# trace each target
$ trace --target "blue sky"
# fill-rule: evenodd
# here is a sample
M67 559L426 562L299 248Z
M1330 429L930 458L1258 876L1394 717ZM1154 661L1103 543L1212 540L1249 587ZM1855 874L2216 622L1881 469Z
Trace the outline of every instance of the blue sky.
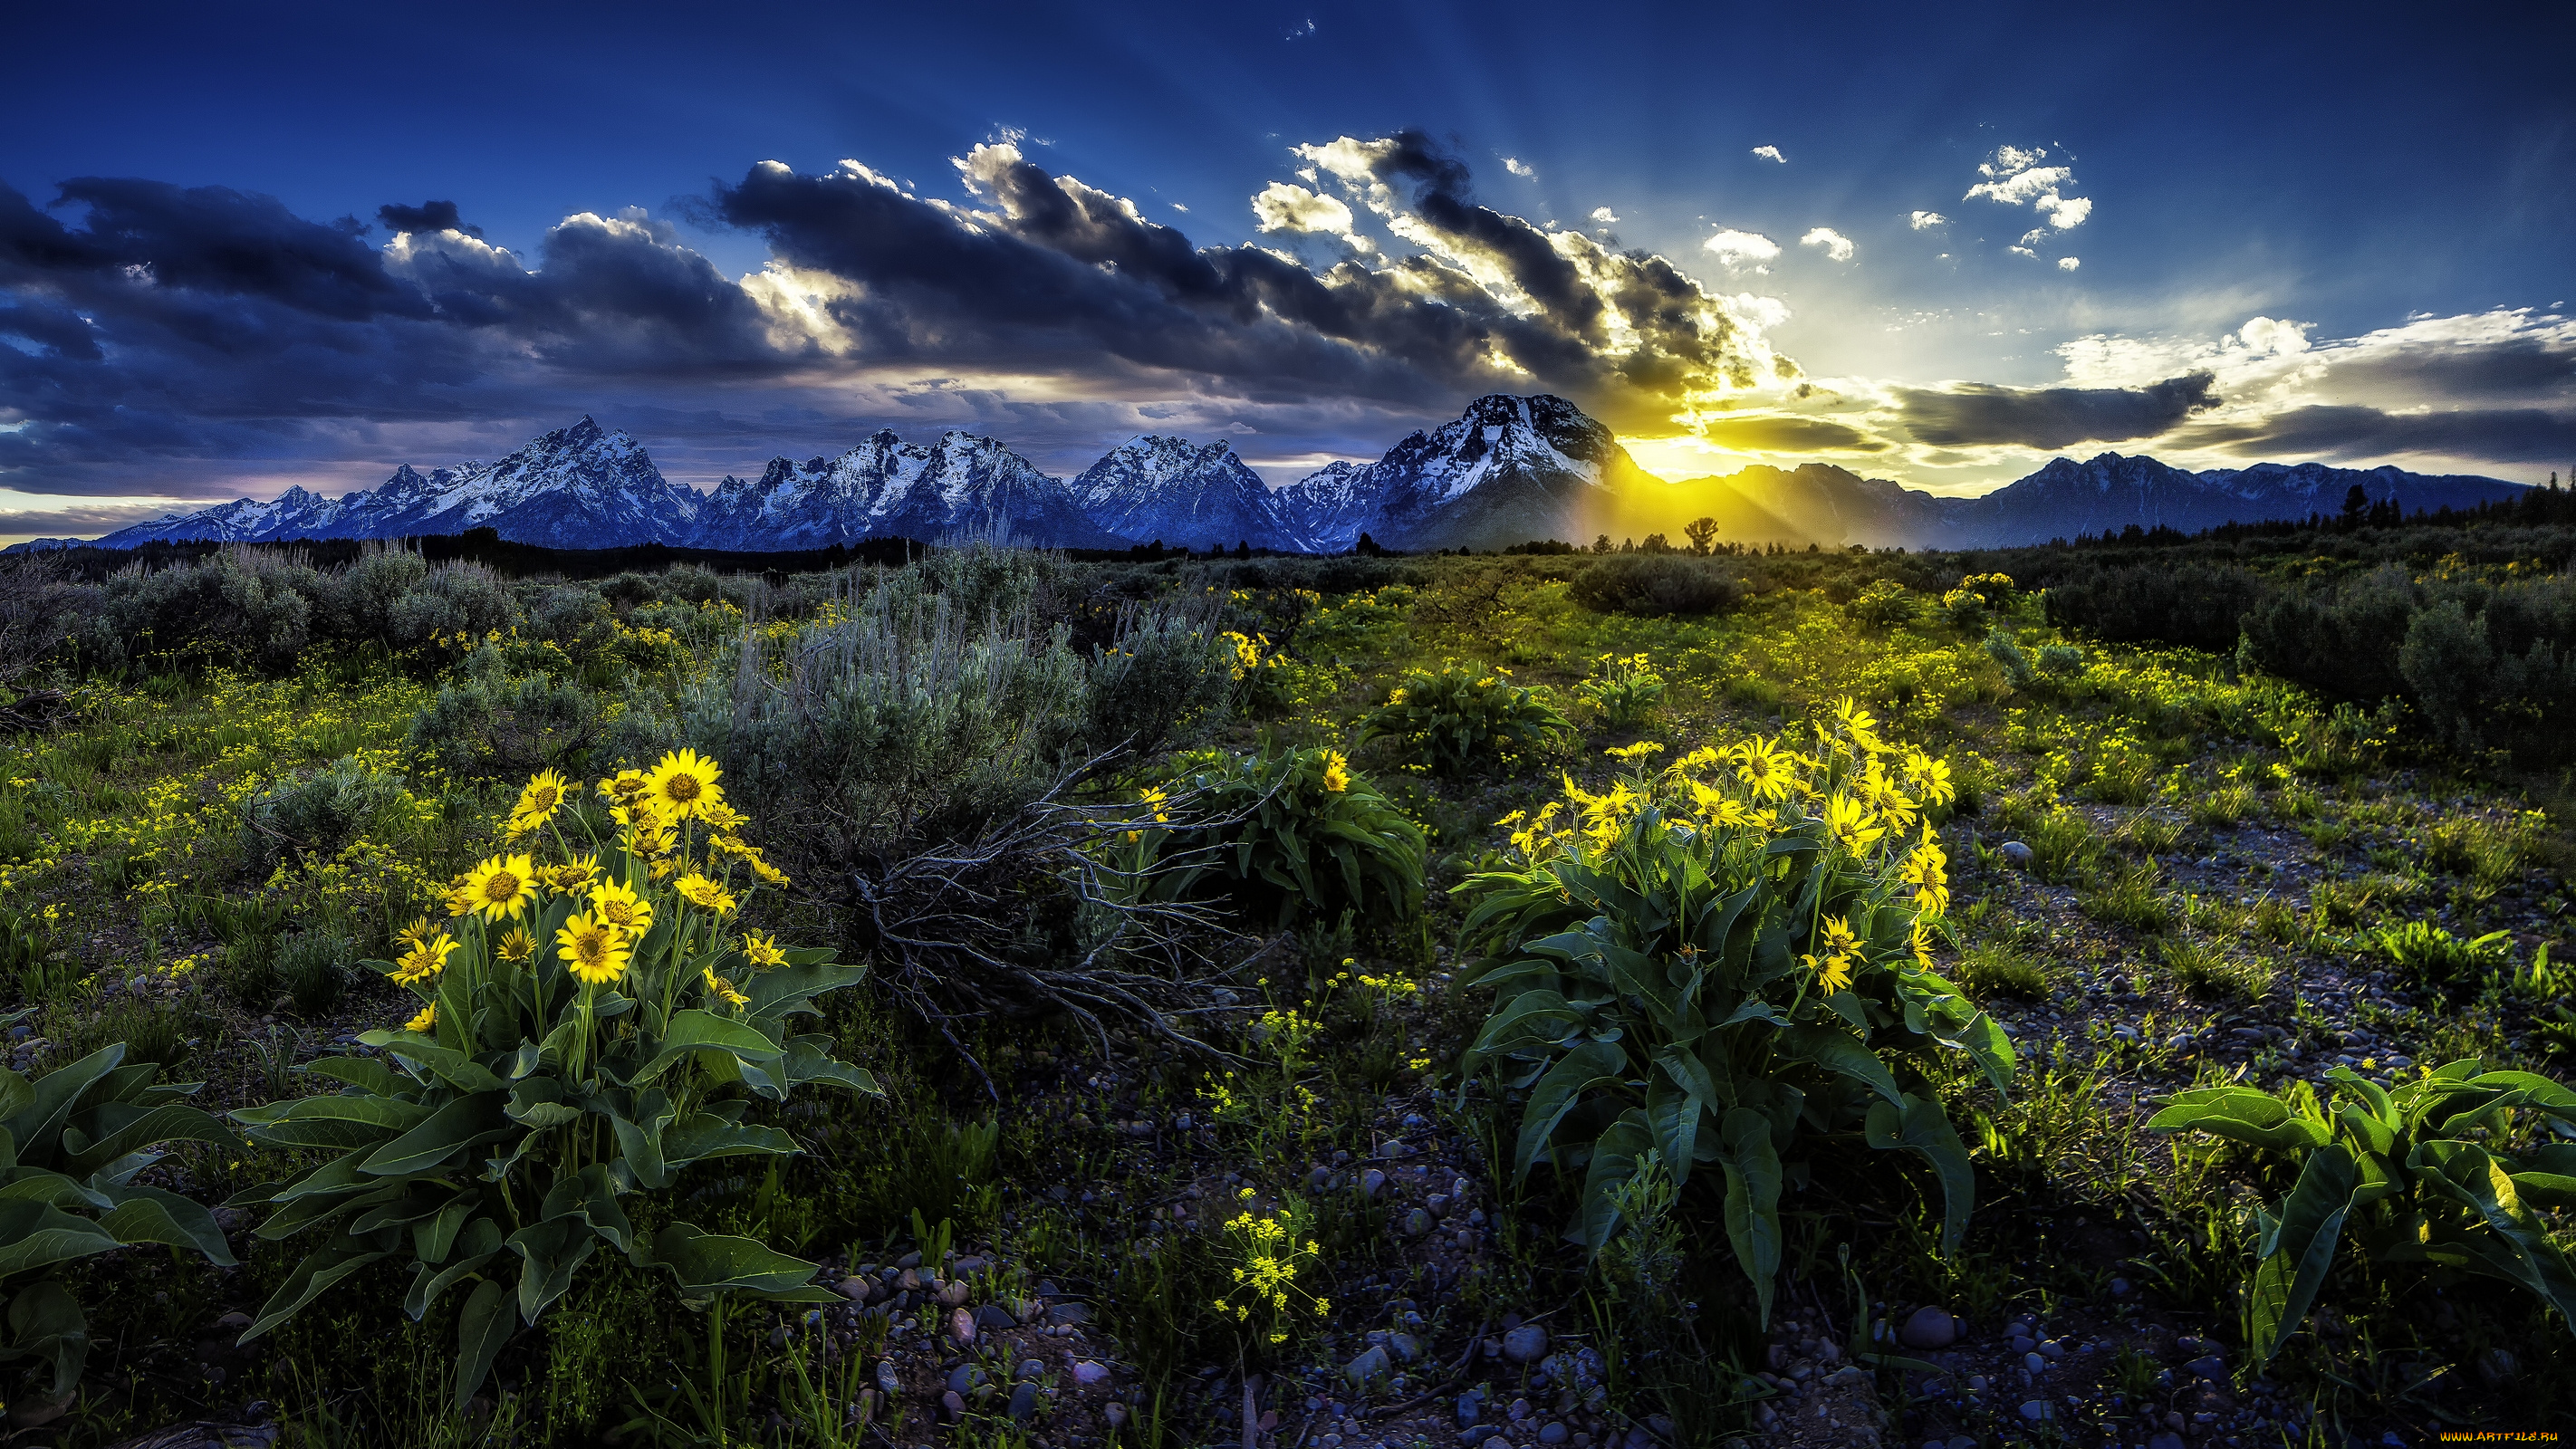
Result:
M1820 460L1946 492L1991 488L2058 452L2143 451L2201 467L2319 457L2538 479L2576 462L2576 86L2532 70L2576 37L2566 8L2167 7L2108 20L2057 7L1252 6L621 9L611 15L518 4L413 10L133 7L104 22L69 6L17 20L0 78L0 537L102 528L188 500L371 486L397 465L493 456L583 411L635 433L674 478L705 484L779 454L835 453L876 428L985 431L1063 473L1141 430L1225 438L1275 481L1382 448L1487 390L1560 391L1619 428L1643 463L1670 476Z

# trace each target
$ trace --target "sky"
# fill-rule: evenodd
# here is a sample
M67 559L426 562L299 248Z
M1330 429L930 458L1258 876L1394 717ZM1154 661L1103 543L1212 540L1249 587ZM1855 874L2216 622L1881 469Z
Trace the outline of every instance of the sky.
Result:
M224 498L373 487L395 468L494 458L585 413L634 434L672 479L704 487L778 457L839 453L882 427L923 442L952 427L996 437L1060 475L1141 432L1224 440L1275 484L1337 459L1366 460L1486 392L1558 393L1613 426L1645 467L1673 478L1817 461L1943 493L1985 492L2060 454L2147 453L2191 468L2314 460L2539 481L2576 463L2576 89L2554 64L2576 36L2570 7L1309 5L1224 6L416 7L22 7L0 52L0 540L91 532Z

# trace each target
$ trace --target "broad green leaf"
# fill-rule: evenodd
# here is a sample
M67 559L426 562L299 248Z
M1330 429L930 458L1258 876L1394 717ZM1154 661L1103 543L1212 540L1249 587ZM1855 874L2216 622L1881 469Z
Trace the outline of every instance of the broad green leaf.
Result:
M435 1270L427 1260L420 1263L404 1302L404 1311L417 1322L452 1285L482 1268L504 1249L501 1228L489 1217L476 1217L456 1235L453 1259Z
M65 1160L63 1170L74 1176L88 1175L113 1160L146 1147L177 1140L206 1142L237 1149L246 1145L209 1114L198 1107L170 1104L150 1108Z
M429 1107L395 1098L351 1093L300 1098L233 1110L232 1117L244 1126L252 1140L264 1145L294 1148L347 1149L380 1142L418 1125L430 1115Z
M51 1392L56 1398L68 1397L77 1386L89 1347L85 1317L76 1298L59 1282L49 1278L28 1285L9 1302L7 1316L9 1338L7 1357L34 1357L49 1360L54 1368Z
M499 1281L488 1278L478 1284L458 1317L458 1356L454 1385L453 1406L461 1412L488 1376L493 1363L513 1332L509 1293Z
M1685 1184L1697 1149L1697 1137L1706 1106L1704 1098L1676 1085L1660 1071L1650 1078L1644 1115L1654 1146L1661 1152L1677 1186Z
M4 1123L23 1159L39 1166L52 1165L39 1159L42 1150L55 1142L65 1121L88 1091L115 1070L125 1054L125 1045L118 1042L53 1070L33 1082L27 1103Z
M334 1055L319 1058L302 1068L305 1072L354 1085L375 1097L392 1097L404 1089L405 1084L382 1062L370 1057L350 1055Z
M2330 1129L2299 1114L2274 1096L2251 1088L2223 1087L2181 1091L2145 1125L2155 1131L2199 1130L2276 1151L2298 1151L2323 1146L2330 1138Z
M25 1200L0 1201L0 1276L12 1275L116 1249L122 1243L108 1231L92 1221L60 1211L49 1203Z
M128 1186L105 1189L116 1205L101 1217L101 1227L127 1243L149 1242L194 1249L220 1268L237 1266L220 1228L207 1207L173 1192L146 1186Z
M1900 1104L1906 1099L1883 1063L1860 1040L1836 1028L1819 1024L1792 1026L1779 1031L1774 1039L1775 1049L1781 1055L1813 1064L1870 1088L1891 1105Z
M1532 1090L1523 1118L1514 1156L1515 1176L1524 1178L1546 1147L1560 1120L1578 1103L1582 1093L1598 1083L1618 1081L1627 1064L1625 1054L1617 1045L1601 1042L1585 1042L1575 1047L1548 1069Z
M570 1288L575 1272L597 1249L600 1235L580 1216L567 1216L544 1221L522 1229L507 1240L507 1246L525 1259L516 1294L520 1316L532 1326L546 1308Z
M419 1172L442 1166L473 1145L510 1135L517 1130L504 1116L505 1096L497 1087L454 1099L409 1131L369 1153L360 1164L361 1173L386 1176Z
M672 1169L705 1159L735 1155L791 1155L797 1150L793 1139L779 1129L763 1126L743 1126L707 1112L698 1112L676 1122L661 1133L660 1148L664 1160Z
M718 1292L743 1291L782 1301L830 1302L833 1295L809 1287L816 1265L775 1252L748 1238L706 1233L687 1223L673 1223L663 1228L651 1241L649 1261L638 1266L660 1266L673 1274L684 1303L701 1304Z
M1618 1192L1637 1173L1639 1160L1656 1147L1643 1113L1631 1107L1597 1133L1594 1139L1576 1220L1567 1238L1599 1252L1619 1226Z
M695 1052L718 1052L755 1062L773 1061L784 1055L781 1047L751 1025L696 1008L675 1013L653 1056L630 1077L631 1084L642 1086Z
M300 1261L263 1307L261 1314L236 1342L245 1346L337 1283L387 1255L384 1251L362 1251L325 1247Z
M387 1055L416 1066L426 1074L464 1093L501 1092L508 1084L464 1052L411 1033L376 1030L360 1035L360 1043L382 1049Z
M1944 1224L1940 1248L1945 1255L1957 1252L1975 1201L1975 1175L1968 1153L1938 1101L1903 1095L1901 1107L1874 1102L1866 1116L1864 1136L1871 1148L1913 1150L1931 1164L1942 1186L1944 1197Z
M1740 1266L1757 1293L1760 1324L1767 1327L1779 1273L1783 1240L1777 1211L1782 1185L1781 1165L1774 1147L1771 1120L1758 1110L1738 1107L1727 1112L1720 1126L1721 1145L1718 1160L1725 1174L1724 1219L1729 1241Z
M540 1215L546 1221L575 1217L589 1225L598 1235L622 1253L631 1249L631 1225L617 1202L607 1165L594 1162L572 1177L559 1180L547 1194Z
M2263 1253L2249 1290L2249 1352L2256 1366L2269 1362L2284 1339L2302 1324L2333 1260L2344 1221L2351 1210L2360 1179L2351 1153L2332 1143L2309 1155L2298 1181L2258 1251Z

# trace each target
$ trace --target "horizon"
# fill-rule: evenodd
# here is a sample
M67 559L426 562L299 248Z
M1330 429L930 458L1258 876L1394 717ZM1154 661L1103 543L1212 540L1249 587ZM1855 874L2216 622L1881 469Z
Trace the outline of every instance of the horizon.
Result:
M1864 53L1836 25L1639 10L1583 33L1426 7L1392 19L1349 7L1184 22L1151 6L991 25L938 16L793 21L814 56L974 55L971 81L936 66L844 65L810 93L780 94L767 44L652 21L601 33L572 11L512 10L519 45L497 52L480 15L417 22L338 16L255 35L175 7L112 37L69 16L37 17L0 77L0 540L82 535L298 486L333 497L376 486L394 468L497 458L577 412L643 440L668 479L702 489L773 456L835 455L874 431L991 436L1058 478L1140 434L1224 442L1273 488L1336 461L1364 462L1486 392L1558 393L1611 427L1642 469L1669 482L1814 462L1940 496L1979 496L2061 457L2143 454L2188 471L2308 462L2537 483L2575 465L2576 100L2484 81L2487 55L2537 36L2511 18L2341 17L2323 40L2297 15L2236 25L2224 47L2193 14L2122 24L2000 5L1973 26L1886 8ZM2298 96L2297 105L2110 115L2058 79L2117 63L2199 95ZM451 126L384 103L374 58L396 43L439 72ZM2397 69L2456 98L2437 114L2401 116L2336 77ZM1565 73L1628 78L1531 107ZM1698 53L1767 58L1705 86ZM722 96L634 115L635 92ZM603 63L544 68L565 47Z

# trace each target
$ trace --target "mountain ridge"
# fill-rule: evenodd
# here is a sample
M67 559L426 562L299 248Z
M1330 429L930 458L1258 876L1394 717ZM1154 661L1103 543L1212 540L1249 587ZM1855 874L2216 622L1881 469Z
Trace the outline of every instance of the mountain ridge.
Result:
M298 485L267 501L239 499L130 526L94 541L109 548L167 539L248 542L420 536L491 526L504 539L562 549L654 544L751 552L822 548L876 538L990 537L1047 547L1119 548L1152 540L1199 550L1247 545L1277 552L1340 553L1366 537L1390 550L1492 549L1540 539L1676 536L1692 518L1715 518L1720 540L1760 544L1942 548L2000 547L2159 525L2181 531L2338 512L2350 487L2409 512L2508 499L2529 486L2476 476L2272 463L2190 472L2142 454L2059 458L1980 498L1943 497L1818 461L1668 482L1641 469L1608 428L1558 396L1493 394L1473 400L1455 420L1407 435L1372 463L1336 462L1282 486L1266 483L1222 440L1205 443L1147 433L1128 440L1070 479L1051 476L999 441L953 428L925 446L882 429L836 457L773 458L756 478L727 477L708 493L664 479L639 442L586 416L499 459L422 471L405 462L379 486L330 498ZM75 544L49 539L10 550Z

